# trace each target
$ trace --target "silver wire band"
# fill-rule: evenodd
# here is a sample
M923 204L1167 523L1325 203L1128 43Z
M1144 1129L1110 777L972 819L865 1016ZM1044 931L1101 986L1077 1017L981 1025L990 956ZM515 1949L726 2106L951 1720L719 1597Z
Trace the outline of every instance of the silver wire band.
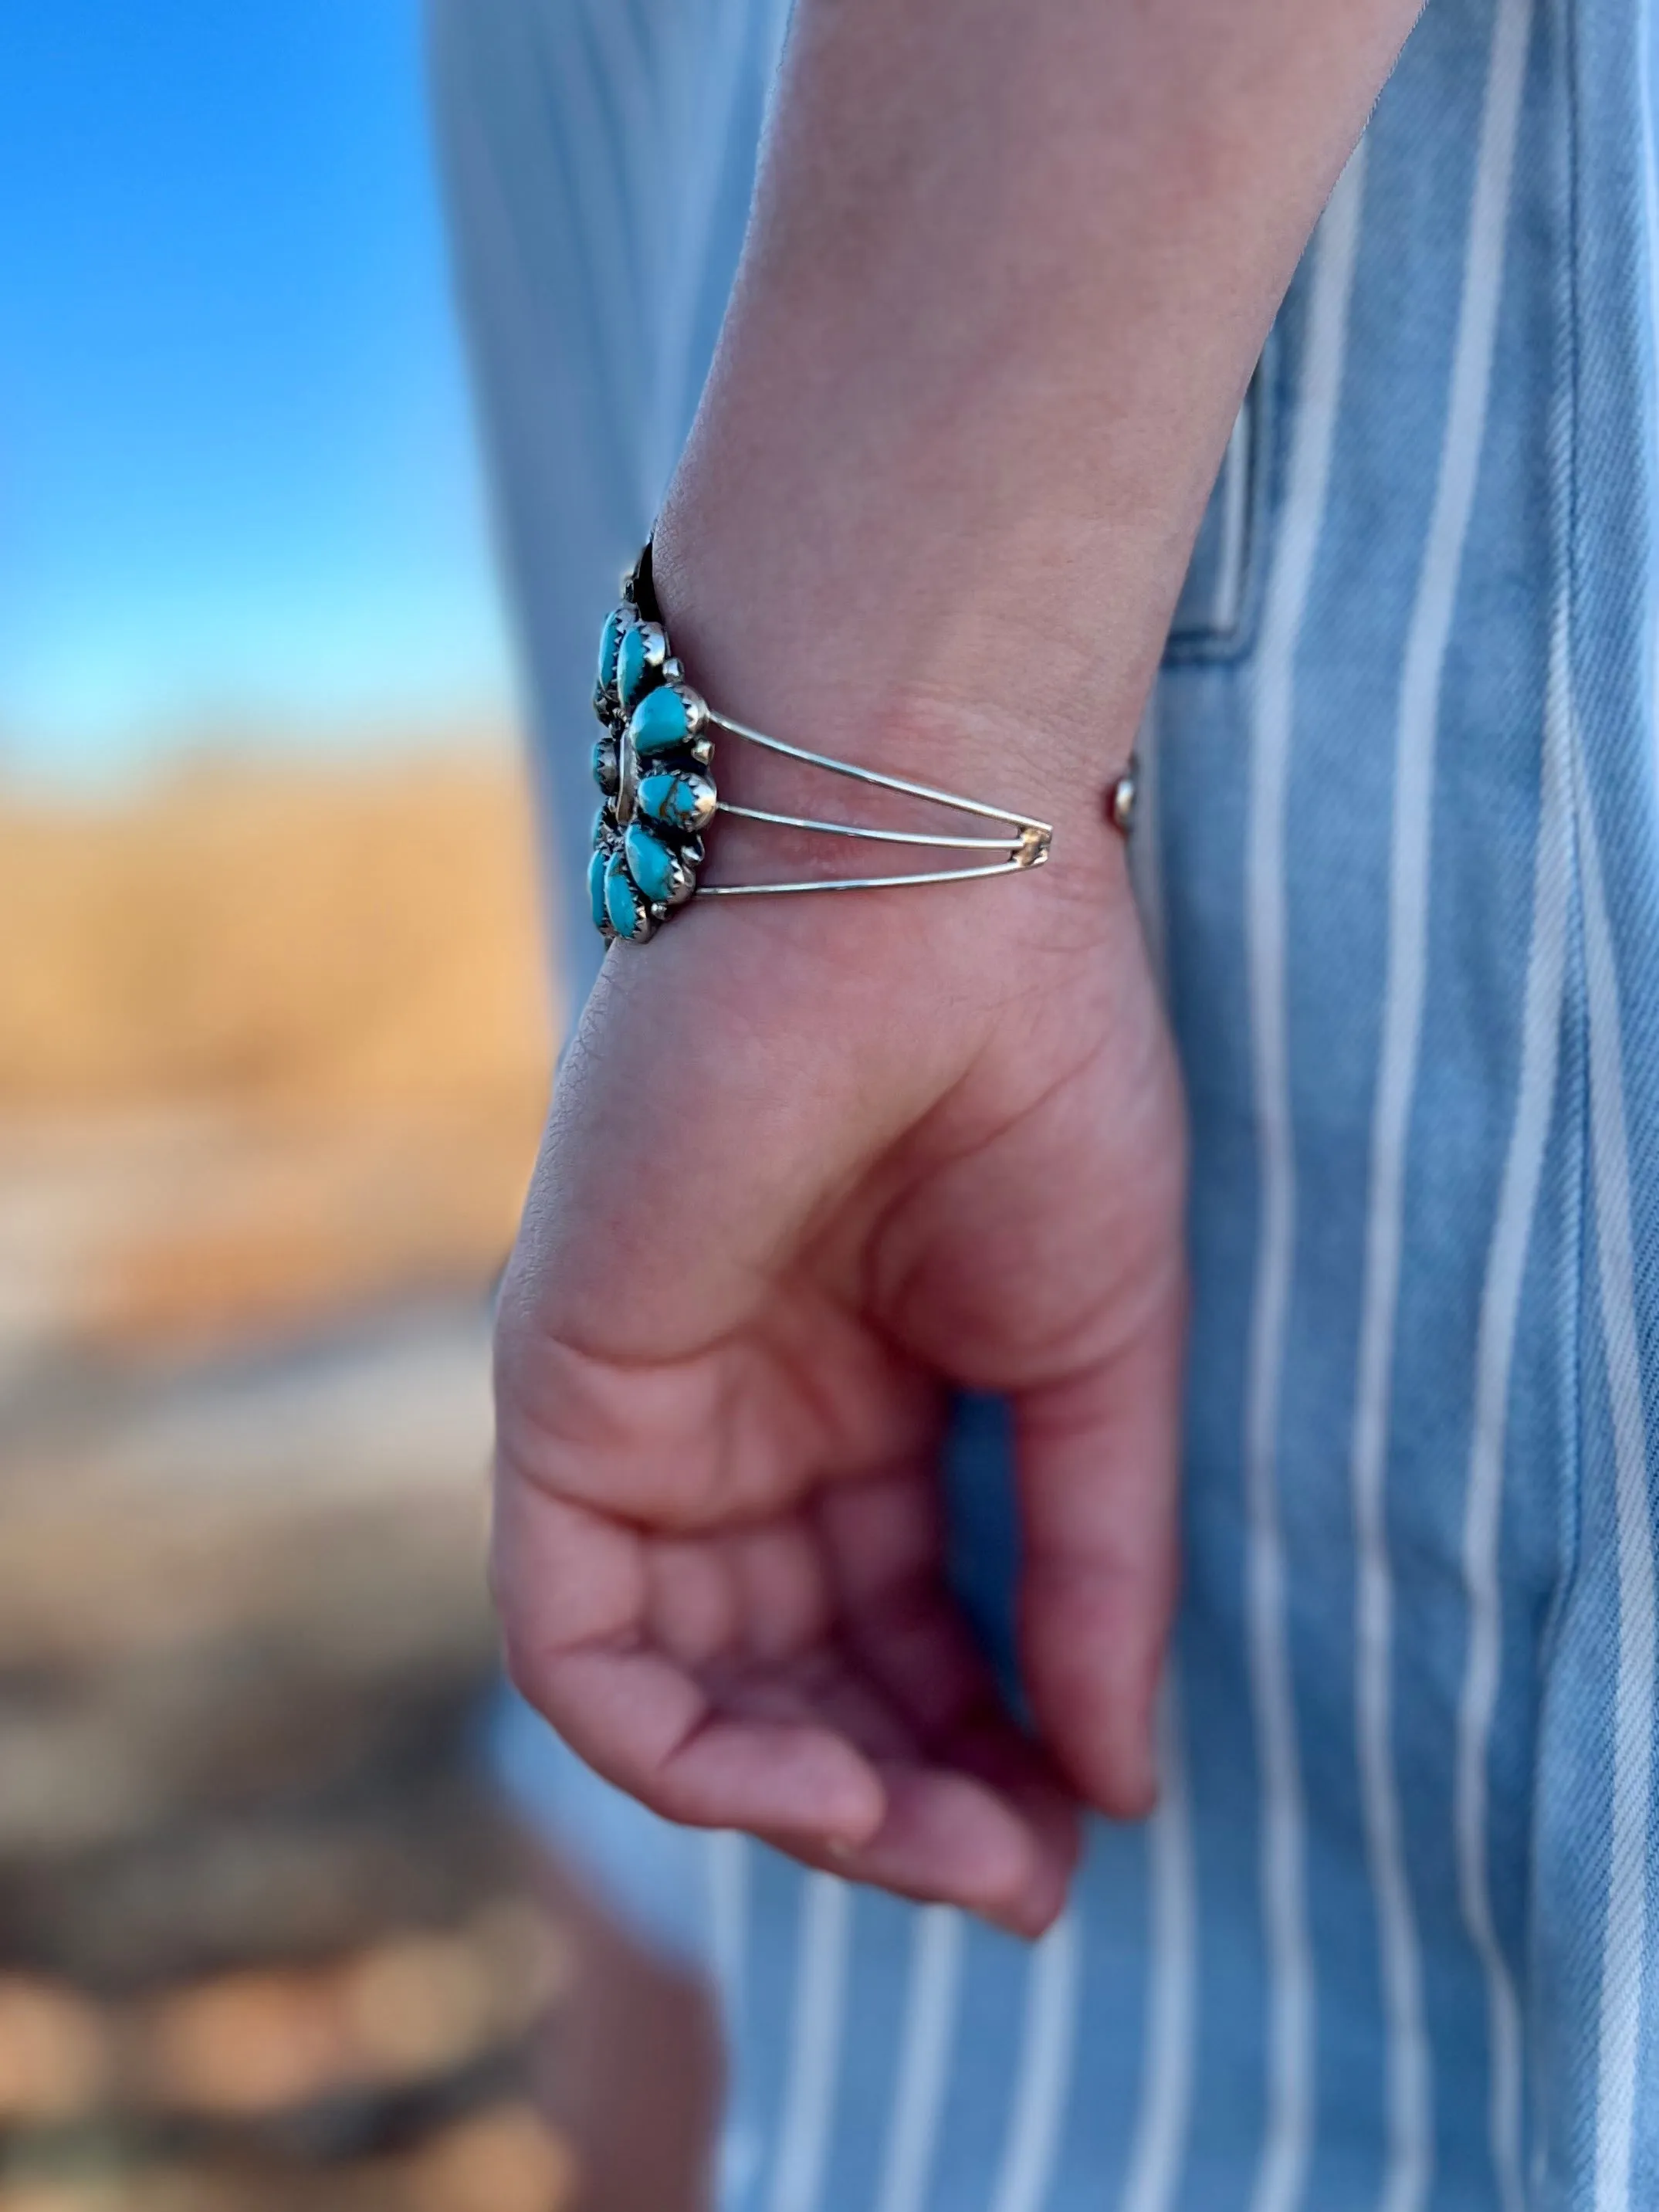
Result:
M1047 862L1053 834L1051 826L1033 817L811 750L754 729L709 708L707 720L724 732L810 766L985 819L1010 824L1015 834L1010 838L972 837L893 830L787 815L720 801L715 811L776 826L880 842L941 849L998 851L1006 855L1002 860L982 865L888 876L811 879L801 881L696 886L696 896L777 895L915 886L967 880L1022 872Z
M988 819L1010 823L1023 830L1040 831L1046 839L1052 839L1052 826L1011 810L998 808L933 787L860 766L795 745L743 725L709 707L708 721L730 733L805 763L876 786L940 804Z
M790 816L722 801L717 803L716 812L773 825L878 842L963 850L1008 850L1009 841L1006 838L954 837L922 833L899 831Z
M1031 860L1015 859L983 866L890 876L718 885L699 884L693 896L702 897L836 891L871 888L895 888L963 881L1025 871L1045 863L1048 856L1045 850Z

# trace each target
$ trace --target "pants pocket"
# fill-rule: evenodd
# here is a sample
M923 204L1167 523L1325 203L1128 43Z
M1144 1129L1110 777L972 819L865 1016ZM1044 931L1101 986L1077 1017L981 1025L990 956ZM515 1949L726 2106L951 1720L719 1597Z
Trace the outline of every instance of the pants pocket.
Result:
M1165 665L1235 659L1249 649L1259 595L1272 458L1273 341L1255 368L1233 428L1200 530L1167 636Z

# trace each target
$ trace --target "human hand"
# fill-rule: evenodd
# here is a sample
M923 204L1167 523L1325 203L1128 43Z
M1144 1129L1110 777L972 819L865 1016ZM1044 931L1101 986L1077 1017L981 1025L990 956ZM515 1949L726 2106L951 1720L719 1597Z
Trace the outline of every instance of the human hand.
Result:
M1060 1909L1081 1801L1133 1814L1152 1796L1150 1711L1172 1593L1184 1168L1179 1090L1101 787L1127 751L1215 470L1284 285L1417 9L1418 0L1092 7L798 0L777 86L743 263L709 380L654 540L672 635L696 683L730 711L821 750L1038 812L1056 827L1052 865L996 884L696 907L647 950L615 949L567 1060L501 1316L495 1576L514 1678L595 1766L666 1814L766 1833L810 1860L1036 1930ZM961 1384L1012 1399L1022 1523L1021 1654L1037 1743L1004 1716L944 1589L935 1459L947 1391ZM711 872L744 825L721 823Z
M513 1679L594 1767L671 1819L754 1831L808 1861L918 1897L953 1901L1032 1934L1060 1910L1076 1844L1076 1800L1133 1816L1152 1802L1151 1712L1175 1579L1176 1437L1182 1316L1182 1124L1176 1081L1116 842L1084 811L1056 822L1055 865L1032 876L926 890L698 906L645 949L614 948L567 1058L500 1313L494 1577ZM1012 1401L1022 1526L1020 1650L1038 1741L1008 1717L945 1587L937 1453L951 1387L1005 1392ZM952 774L965 789L986 788L989 756Z

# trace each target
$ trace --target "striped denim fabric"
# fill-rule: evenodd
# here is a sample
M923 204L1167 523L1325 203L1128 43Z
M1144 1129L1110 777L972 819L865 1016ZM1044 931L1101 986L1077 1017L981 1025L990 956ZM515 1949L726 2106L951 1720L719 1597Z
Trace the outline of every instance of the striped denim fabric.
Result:
M685 1835L614 1798L511 1701L497 1717L502 1771L624 1910L708 1961L725 1999L733 2075L720 2190L727 2212L1294 2212L1659 2207L1659 1925L1655 1516L1659 1467L1659 717L1656 707L1653 30L1632 0L1431 0L1287 296L1207 518L1148 720L1136 866L1186 1071L1194 1139L1185 1599L1164 1713L1164 1800L1144 1830L1097 1826L1068 1916L1032 1949L945 1911L852 1890L736 1838ZM510 581L522 622L555 884L580 901L589 631L685 434L737 252L785 0L432 0L436 97ZM998 1408L963 1407L949 1474L961 1588L991 1647L1006 1655L1012 1529ZM573 902L562 935L579 989L593 956Z

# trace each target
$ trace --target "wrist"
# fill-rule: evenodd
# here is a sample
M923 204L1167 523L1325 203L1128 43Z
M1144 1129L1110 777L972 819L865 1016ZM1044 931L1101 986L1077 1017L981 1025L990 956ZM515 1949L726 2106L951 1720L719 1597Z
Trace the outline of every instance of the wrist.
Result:
M1109 792L1132 752L1146 677L1139 672L1089 684L1062 713L1006 676L1000 656L986 648L1004 620L1000 608L933 603L899 584L891 598L867 586L835 604L829 579L797 566L798 594L785 596L686 501L670 502L653 549L656 597L676 656L714 711L784 742L881 775L904 779L1051 825L1049 862L1021 880L971 886L975 897L1027 902L1041 881L1043 904L1082 892L1097 904L1103 889L1122 888L1122 838L1109 824ZM1000 836L1004 825L841 777L715 730L722 804L906 834ZM840 841L722 814L704 880L708 884L952 868L997 857L987 853ZM908 904L938 895L907 885Z

